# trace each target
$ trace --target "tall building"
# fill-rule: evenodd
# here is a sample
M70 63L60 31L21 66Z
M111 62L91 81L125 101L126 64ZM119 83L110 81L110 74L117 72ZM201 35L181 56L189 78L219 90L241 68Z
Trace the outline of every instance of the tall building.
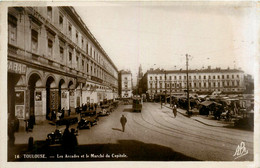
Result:
M75 111L75 108L86 102L96 103L104 99L112 99L117 97L118 93L118 72L117 68L82 20L73 7L55 7L48 6L44 7L9 7L8 10L8 112L11 117L15 116L22 121L32 116L35 117L36 123L49 118L52 111L57 111L63 108L67 110Z
M130 71L121 70L119 73L119 94L121 98L131 98L133 94L132 91L133 93L133 86L132 75Z
M225 93L243 93L246 88L245 86L244 73L242 70L232 69L222 69L220 68L212 69L209 67L208 69L198 70L188 70L189 76L188 75L189 81L189 89L191 92L201 94L206 93L210 93L214 91L217 91ZM184 94L187 89L187 75L186 70L167 70L155 69L157 70L149 69L145 74L141 81L143 93L147 93L152 97L155 95L173 95Z

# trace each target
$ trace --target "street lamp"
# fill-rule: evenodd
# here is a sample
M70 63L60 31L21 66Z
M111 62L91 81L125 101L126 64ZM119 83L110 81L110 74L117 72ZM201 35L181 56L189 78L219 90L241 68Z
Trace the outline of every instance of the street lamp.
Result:
M165 75L165 106L167 101L166 95L167 97L167 90L166 89L167 85L166 81L167 77L166 74L166 70L164 71Z
M189 55L187 53L186 56L186 66L187 80L187 104L188 102L187 112L188 116L190 113L189 112L190 108L190 104L189 93L189 81L188 66L188 59Z

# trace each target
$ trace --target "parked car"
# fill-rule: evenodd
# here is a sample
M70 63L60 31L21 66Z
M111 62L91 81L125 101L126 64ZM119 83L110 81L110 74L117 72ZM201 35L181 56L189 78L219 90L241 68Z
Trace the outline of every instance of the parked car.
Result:
M106 104L107 105L102 105L101 107L101 111L99 112L99 116L106 116L110 114L111 112L111 110L110 105Z
M89 129L91 126L90 120L89 122L87 119L81 118L79 122L78 121L78 125L77 128L80 129Z
M83 119L89 122L91 126L97 125L98 119L98 114L97 116L96 111L92 110L88 110L90 111L82 112L81 111L80 117L81 115L81 120Z

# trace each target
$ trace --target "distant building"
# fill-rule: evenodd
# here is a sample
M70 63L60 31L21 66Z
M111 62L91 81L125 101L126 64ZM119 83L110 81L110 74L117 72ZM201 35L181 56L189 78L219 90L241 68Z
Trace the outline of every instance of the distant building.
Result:
M242 70L232 69L219 69L221 68L212 69L209 67L208 69L198 70L189 70L189 86L190 92L196 93L200 94L211 93L215 91L219 91L223 93L243 93L246 89L244 72ZM155 69L157 70L149 69L145 74L140 83L142 88L143 92L149 94L150 96L159 95L165 95L165 90L167 95L173 95L184 94L187 88L187 77L186 70L167 70Z
M132 94L133 90L133 86L132 75L130 71L121 70L119 73L118 82L119 80L119 94L121 98L131 98L133 93Z
M141 83L140 82L143 77L142 67L140 64L138 71L137 78L137 82L135 90L136 94L141 94L142 92L142 87L139 87L139 86Z

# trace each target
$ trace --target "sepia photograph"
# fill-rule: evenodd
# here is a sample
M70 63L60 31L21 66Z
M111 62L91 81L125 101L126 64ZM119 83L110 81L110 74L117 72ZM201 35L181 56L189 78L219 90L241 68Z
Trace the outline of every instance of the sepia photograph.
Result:
M248 167L258 167L256 160L259 150L259 111L257 87L259 61L258 48L258 7L256 2L220 2L136 1L110 1L98 2L83 1L76 3L42 2L37 3L27 2L21 3L9 2L1 3L1 19L5 18L6 28L2 29L6 38L3 43L6 56L0 60L5 60L6 88L6 109L3 127L6 131L6 164L53 162L75 162L92 163L96 162L137 163L141 161L165 164L212 162L223 163L232 163L230 167L235 167L236 163Z

